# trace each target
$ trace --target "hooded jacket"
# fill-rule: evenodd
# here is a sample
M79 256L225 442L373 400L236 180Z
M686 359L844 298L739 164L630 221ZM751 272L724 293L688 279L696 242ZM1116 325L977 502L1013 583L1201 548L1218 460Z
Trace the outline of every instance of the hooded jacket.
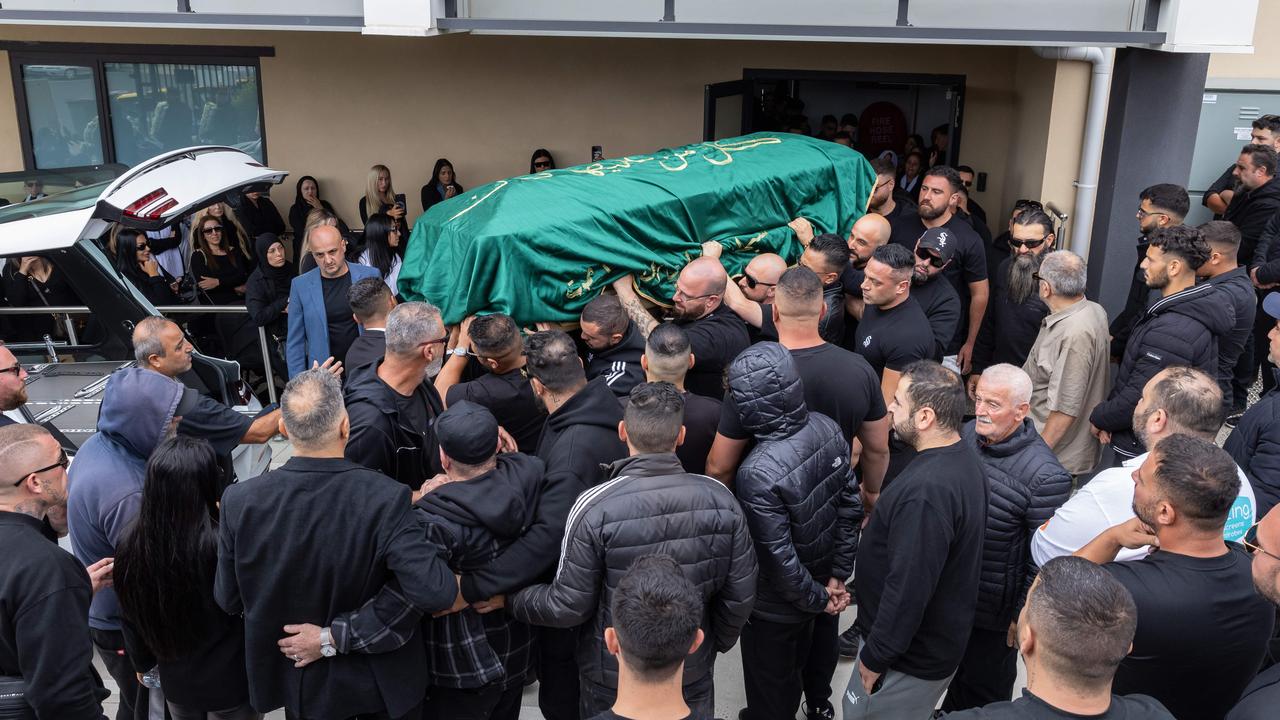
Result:
M607 688L617 688L617 659L605 648L603 629L612 625L611 604L616 585L635 559L658 551L673 557L703 597L705 607L701 623L706 639L685 661L683 682L687 687L712 673L715 655L733 647L750 613L756 589L757 563L745 519L736 499L724 485L709 477L685 473L674 453L655 453L630 456L610 465L610 480L582 494L572 508L567 521L562 556L552 583L531 586L508 598L506 607L517 618L530 624L566 628L585 624L578 641L577 658L580 677Z
M115 372L109 378L104 391L97 424L97 433L84 444L68 471L68 522L73 553L85 566L114 555L120 538L140 509L147 460L166 435L184 389L182 384L156 372L139 368L126 368ZM104 630L120 630L122 625L115 589L105 588L94 595L90 609L90 628Z
M346 386L344 399L349 418L351 433L345 451L347 459L393 478L415 490L427 479L442 471L439 459L438 443L430 426L419 428L413 426L401 413L397 392L380 379L377 373L380 362L352 370ZM443 411L443 405L432 383L424 382L421 387L426 399L429 423Z
M1271 508L1280 503L1280 390L1274 388L1247 410L1226 440L1224 447L1247 477L1253 488L1257 504L1255 519L1264 517Z
M640 361L645 351L646 339L640 332L635 323L628 320L627 328L621 340L611 347L597 352L588 352L585 371L588 380L603 376L606 384L616 397L627 397L636 385L645 381L645 374Z
M1131 429L1132 415L1146 383L1159 371L1172 365L1188 365L1199 369L1216 379L1218 368L1218 338L1229 331L1234 323L1234 311L1231 303L1214 284L1201 284L1159 299L1148 307L1133 329L1111 391L1107 399L1095 407L1090 416L1093 426L1112 433L1112 443L1118 453L1125 459L1137 456L1144 450Z
M489 564L473 573L463 575L461 586L464 598L473 602L516 590L544 577L555 565L570 508L581 493L607 479L606 470L601 466L627 456L627 448L618 436L618 425L622 418L622 408L603 377L596 377L547 418L538 446L537 457L546 464L546 477L543 494L538 504L534 521L522 536Z
M802 622L824 611L828 601L826 583L831 577L845 582L852 573L863 512L857 482L848 461L850 448L837 424L827 416L807 411L802 382L789 351L775 343L758 343L739 355L729 369L729 393L738 407L742 425L758 442L737 470L734 489L746 517L760 567L753 617L780 623Z
M485 566L532 524L544 481L544 463L537 458L515 453L498 455L495 470L467 481L446 483L427 494L416 504L423 512L431 541L443 548L451 570L462 575ZM530 628L505 611L480 614L470 607L438 618L425 617L423 636L430 660L432 686L472 689L493 684L504 689L521 684L531 665L532 635ZM470 649L460 653L460 645Z
M976 421L967 422L962 430L962 437L978 457L987 481L987 511L975 626L986 630L1005 631L1020 609L1038 569L1029 551L1032 534L1071 496L1072 478L1037 432L1031 419L1026 417L1009 437L998 443L988 445L976 432Z

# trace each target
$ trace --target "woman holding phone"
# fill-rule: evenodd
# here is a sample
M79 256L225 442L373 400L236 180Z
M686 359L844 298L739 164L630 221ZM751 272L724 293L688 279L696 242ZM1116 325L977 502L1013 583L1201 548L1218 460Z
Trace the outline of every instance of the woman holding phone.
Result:
M387 166L379 164L372 166L367 177L366 192L359 202L359 212L362 223L367 223L370 215L377 213L383 213L391 217L400 228L404 237L408 236L406 213L407 208L404 194L396 194L393 188L390 170Z
M434 205L442 201L457 196L465 190L457 181L453 166L447 158L441 158L436 161L430 181L421 188L421 201L424 212Z

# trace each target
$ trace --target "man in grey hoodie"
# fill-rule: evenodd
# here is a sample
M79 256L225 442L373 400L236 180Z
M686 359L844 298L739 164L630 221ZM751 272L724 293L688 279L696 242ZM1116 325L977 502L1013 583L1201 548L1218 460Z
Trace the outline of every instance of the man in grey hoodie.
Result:
M160 441L174 432L183 413L197 406L198 392L160 374L139 368L126 368L111 374L104 392L97 425L98 432L83 445L69 471L68 521L73 554L87 566L114 555L117 544L140 508L147 460ZM90 607L89 622L91 637L100 657L120 689L118 720L134 717L135 707L147 705L147 691L138 681L129 659L125 655L118 600L113 589L106 587L95 594Z

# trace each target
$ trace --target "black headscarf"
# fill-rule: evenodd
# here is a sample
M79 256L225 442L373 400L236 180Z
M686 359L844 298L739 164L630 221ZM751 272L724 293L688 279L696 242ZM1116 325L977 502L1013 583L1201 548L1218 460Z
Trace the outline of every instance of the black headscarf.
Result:
M290 290L290 284L296 273L296 268L294 263L286 261L282 267L273 267L266 258L270 246L276 243L284 244L278 237L269 233L265 233L257 238L255 246L259 260L259 270L267 281L276 297L287 296Z

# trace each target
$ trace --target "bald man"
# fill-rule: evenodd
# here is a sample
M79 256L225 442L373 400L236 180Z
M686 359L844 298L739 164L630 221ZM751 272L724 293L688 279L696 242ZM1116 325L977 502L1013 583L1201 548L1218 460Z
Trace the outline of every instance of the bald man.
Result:
M16 411L27 402L28 398L26 387L27 372L9 349L0 340L0 427L18 422L6 414L12 411Z
M848 240L850 260L841 277L845 298L846 313L853 318L860 318L862 314L863 302L860 289L864 276L862 272L875 249L887 243L891 236L891 224L882 214L868 213L856 221L851 230Z
M775 294L778 279L787 268L787 263L782 257L774 253L765 253L756 256L749 261L741 277L737 280L736 285L745 298L759 304L771 303ZM726 292L726 303L730 303L730 296Z
M739 290L730 281L718 258L702 257L692 261L680 272L672 298L672 320L686 331L696 363L687 375L685 384L688 391L708 397L721 398L724 394L724 371L733 359L751 343L747 326L725 303L726 293ZM646 338L657 322L645 307L634 290L632 276L627 274L612 284L628 314Z

